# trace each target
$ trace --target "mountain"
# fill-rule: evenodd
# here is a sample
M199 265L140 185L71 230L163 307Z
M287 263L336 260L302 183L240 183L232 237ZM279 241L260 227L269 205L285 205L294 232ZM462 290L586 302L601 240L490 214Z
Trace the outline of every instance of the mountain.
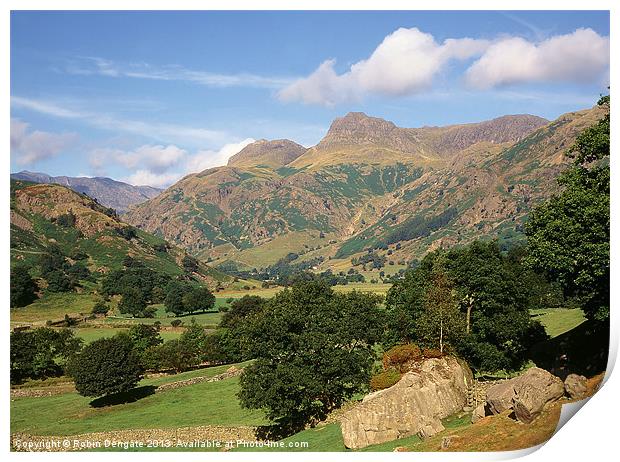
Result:
M62 186L54 184L37 184L20 180L11 180L11 208L10 212L11 234L11 264L22 263L35 268L41 255L52 244L57 244L63 253L73 259L84 259L92 273L103 273L122 268L124 257L129 256L139 260L151 269L174 276L184 275L183 259L187 254L184 250L146 232L134 228L121 221L112 210L99 204L89 197ZM193 277L212 285L232 279L201 263Z
M281 167L291 162L306 152L306 148L290 140L277 140L269 141L263 139L250 144L234 155L230 158L227 165L234 167L245 167L262 166L274 168Z
M351 113L335 120L324 138L283 166L268 167L260 161L214 168L186 177L155 198L132 208L125 217L128 222L178 244L204 259L215 259L216 263L230 262L244 268L265 267L292 252L300 255L299 261L317 260L321 269L342 270L351 265L351 259L372 248L388 257L392 264L411 260L438 246L462 243L483 236L497 237L505 244L522 238L520 231L523 220L531 208L557 190L556 177L568 161L564 155L578 133L602 116L598 108L566 114L552 122L532 115L512 115L478 123L437 127L401 128L391 122L359 113ZM257 158L267 158L267 142L261 142L265 148Z
M135 186L108 178L102 177L76 177L58 176L54 177L46 174L26 171L11 174L11 179L28 181L37 183L58 184L68 187L77 192L85 194L95 199L101 204L107 207L111 207L120 213L125 213L130 206L144 202L158 195L163 190L147 186Z

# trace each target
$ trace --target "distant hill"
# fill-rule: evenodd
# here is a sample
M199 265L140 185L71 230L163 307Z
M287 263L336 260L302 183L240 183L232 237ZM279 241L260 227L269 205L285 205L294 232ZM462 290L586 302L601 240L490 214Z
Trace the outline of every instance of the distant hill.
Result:
M58 245L66 256L83 259L91 271L96 274L103 274L123 267L123 261L126 256L132 257L153 270L173 276L184 276L183 259L187 254L184 250L144 231L136 229L122 222L112 210L97 203L89 197L62 186L54 184L36 184L20 180L11 180L11 265L24 263L31 267L36 267L42 254L53 244ZM220 282L231 282L231 278L201 263L192 277L214 287Z
M292 148L291 161L285 164L278 141L250 145L231 159L228 166L217 167L187 176L153 199L132 208L124 218L137 227L162 236L200 257L247 268L265 267L293 251L301 260L312 260L319 269L346 270L353 258L373 249L399 267L437 247L455 245L483 237L500 239L503 246L523 239L522 224L531 208L558 190L555 178L570 160L564 154L573 143L578 133L602 117L601 108L597 108L565 114L553 122L531 115L510 115L483 122L442 127L401 128L391 122L359 113L351 113L334 121L325 137L315 146L305 150ZM264 159L279 159L270 165Z
M306 152L306 148L290 140L276 140L272 141L264 140L260 140L250 144L229 159L227 166L242 167L264 166L275 168L281 167L288 164Z
M111 207L120 213L126 212L130 206L142 203L158 195L163 190L147 186L135 186L122 182L103 177L83 177L51 176L44 173L21 171L21 172L10 174L12 179L28 181L37 183L58 184L68 187L77 192L85 194L95 199L101 204L107 207Z

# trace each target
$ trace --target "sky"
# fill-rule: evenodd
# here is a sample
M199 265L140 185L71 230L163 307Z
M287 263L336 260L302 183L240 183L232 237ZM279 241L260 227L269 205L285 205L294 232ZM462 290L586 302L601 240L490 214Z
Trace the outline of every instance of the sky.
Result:
M272 11L172 12L15 12L11 12L11 172L26 170L71 176L105 176L134 184L167 187L185 175L225 164L228 158L254 140L287 138L309 147L321 140L334 119L354 110L390 120L402 127L436 126L481 121L508 114L529 113L552 119L566 112L592 107L609 85L609 13L602 11L506 11L276 12Z

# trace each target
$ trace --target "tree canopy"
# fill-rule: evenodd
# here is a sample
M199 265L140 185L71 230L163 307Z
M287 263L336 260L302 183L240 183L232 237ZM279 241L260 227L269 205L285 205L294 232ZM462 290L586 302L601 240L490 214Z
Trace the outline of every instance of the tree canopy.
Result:
M243 407L265 409L269 418L275 421L284 429L292 430L301 428L307 423L324 417L327 412L366 386L370 377L373 361L372 345L380 338L381 324L380 296L355 292L344 294L335 293L324 281L298 282L291 288L278 293L273 299L266 301L259 315L247 319L249 340L247 344L256 360L245 371L241 378L240 399Z
M564 190L533 210L525 227L530 251L528 261L533 268L544 273L550 280L558 282L563 288L566 296L578 297L588 318L604 322L609 316L610 270L610 179L609 156L610 118L608 113L597 124L587 129L579 135L570 153L574 160L573 165L559 177L558 181ZM599 100L599 105L609 109L609 95Z

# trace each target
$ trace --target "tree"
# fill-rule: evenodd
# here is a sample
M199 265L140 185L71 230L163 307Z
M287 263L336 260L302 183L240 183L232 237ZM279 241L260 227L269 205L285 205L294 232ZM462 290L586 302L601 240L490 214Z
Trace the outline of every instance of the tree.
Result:
M153 317L154 310L148 307L141 289L130 287L126 287L123 291L121 299L118 306L120 313L125 314L130 314L134 317Z
M183 295L182 299L185 312L193 313L195 311L201 311L205 312L214 308L215 304L215 297L207 287L196 287L198 288L193 288Z
M10 308L21 307L28 305L37 299L36 291L38 290L37 284L31 276L27 267L21 266L17 266L11 270L10 277Z
M439 351L443 354L446 342L455 348L461 340L465 330L465 321L459 310L454 283L448 276L442 261L438 259L434 266L430 275L430 283L425 293L424 302L424 310L419 320L420 343L433 347L438 346Z
M596 124L579 135L570 153L574 160L573 165L559 177L558 181L564 188L562 192L533 210L525 227L530 250L528 262L535 270L543 272L549 280L558 282L563 288L565 296L580 298L587 318L598 321L607 321L609 317L610 289L610 170L609 166L610 144L610 118L608 114ZM609 96L604 96L597 104L609 110Z
M134 345L134 346L138 352L142 353L151 347L164 343L157 328L156 327L143 324L138 324L131 327L128 332L129 337Z
M166 308L166 312L173 312L177 317L185 313L185 307L183 300L184 295L188 292L188 288L186 284L184 284L179 281L171 281L166 288L166 295L164 302Z
M262 310L265 300L259 296L254 296L246 295L238 300L231 300L229 310L223 314L220 323L220 327L233 328L240 326L244 321L248 317L258 313Z
M68 292L72 290L74 286L73 281L61 270L54 270L47 273L45 277L48 283L46 291L56 293L64 292Z
M198 272L199 268L199 265L198 260L188 255L185 255L182 260L182 265L183 267L186 272L191 273Z
M69 372L74 379L76 390L83 396L97 397L130 390L142 379L143 369L140 358L129 336L122 333L109 338L102 338L94 341L87 345L70 363Z
M70 210L70 211L64 214L59 215L56 219L56 222L59 226L64 227L74 227L76 222L76 217L72 210Z
M206 342L207 342L207 335L203 326L199 325L193 317L190 324L190 325L186 327L184 332L180 336L179 341L189 356L189 362L191 366L199 364L205 359L204 355Z
M94 306L93 305L92 314L98 314L107 315L109 308L105 301L102 299L98 299Z
M295 283L292 288L283 290L265 304L264 310L248 322L248 345L256 361L246 368L241 378L241 389L239 396L243 407L266 410L268 418L274 420L283 430L294 431L325 416L330 410L339 406L356 392L365 389L371 374L374 355L372 348L383 328L379 296L356 292L337 294L322 280Z
M455 304L464 311L458 315L454 310L444 311L441 315L456 335L450 339L451 346L475 368L486 371L519 369L526 360L529 347L536 341L541 340L541 325L530 318L529 310L530 288L522 277L521 264L502 254L496 242L475 242L466 247L429 253L414 269L407 272L404 279L396 282L388 293L386 304L389 322L386 345L423 341L428 338L429 326L437 326L438 307L428 303L429 297L441 300L449 300L447 288L453 284L452 294ZM443 266L448 280L432 282L437 265ZM469 317L469 333L467 327Z
M38 328L31 331L13 331L10 336L10 371L11 383L19 383L27 378L38 379L61 375L68 360L79 351L82 345L82 340L73 336L73 331L67 329L57 330L49 328Z

